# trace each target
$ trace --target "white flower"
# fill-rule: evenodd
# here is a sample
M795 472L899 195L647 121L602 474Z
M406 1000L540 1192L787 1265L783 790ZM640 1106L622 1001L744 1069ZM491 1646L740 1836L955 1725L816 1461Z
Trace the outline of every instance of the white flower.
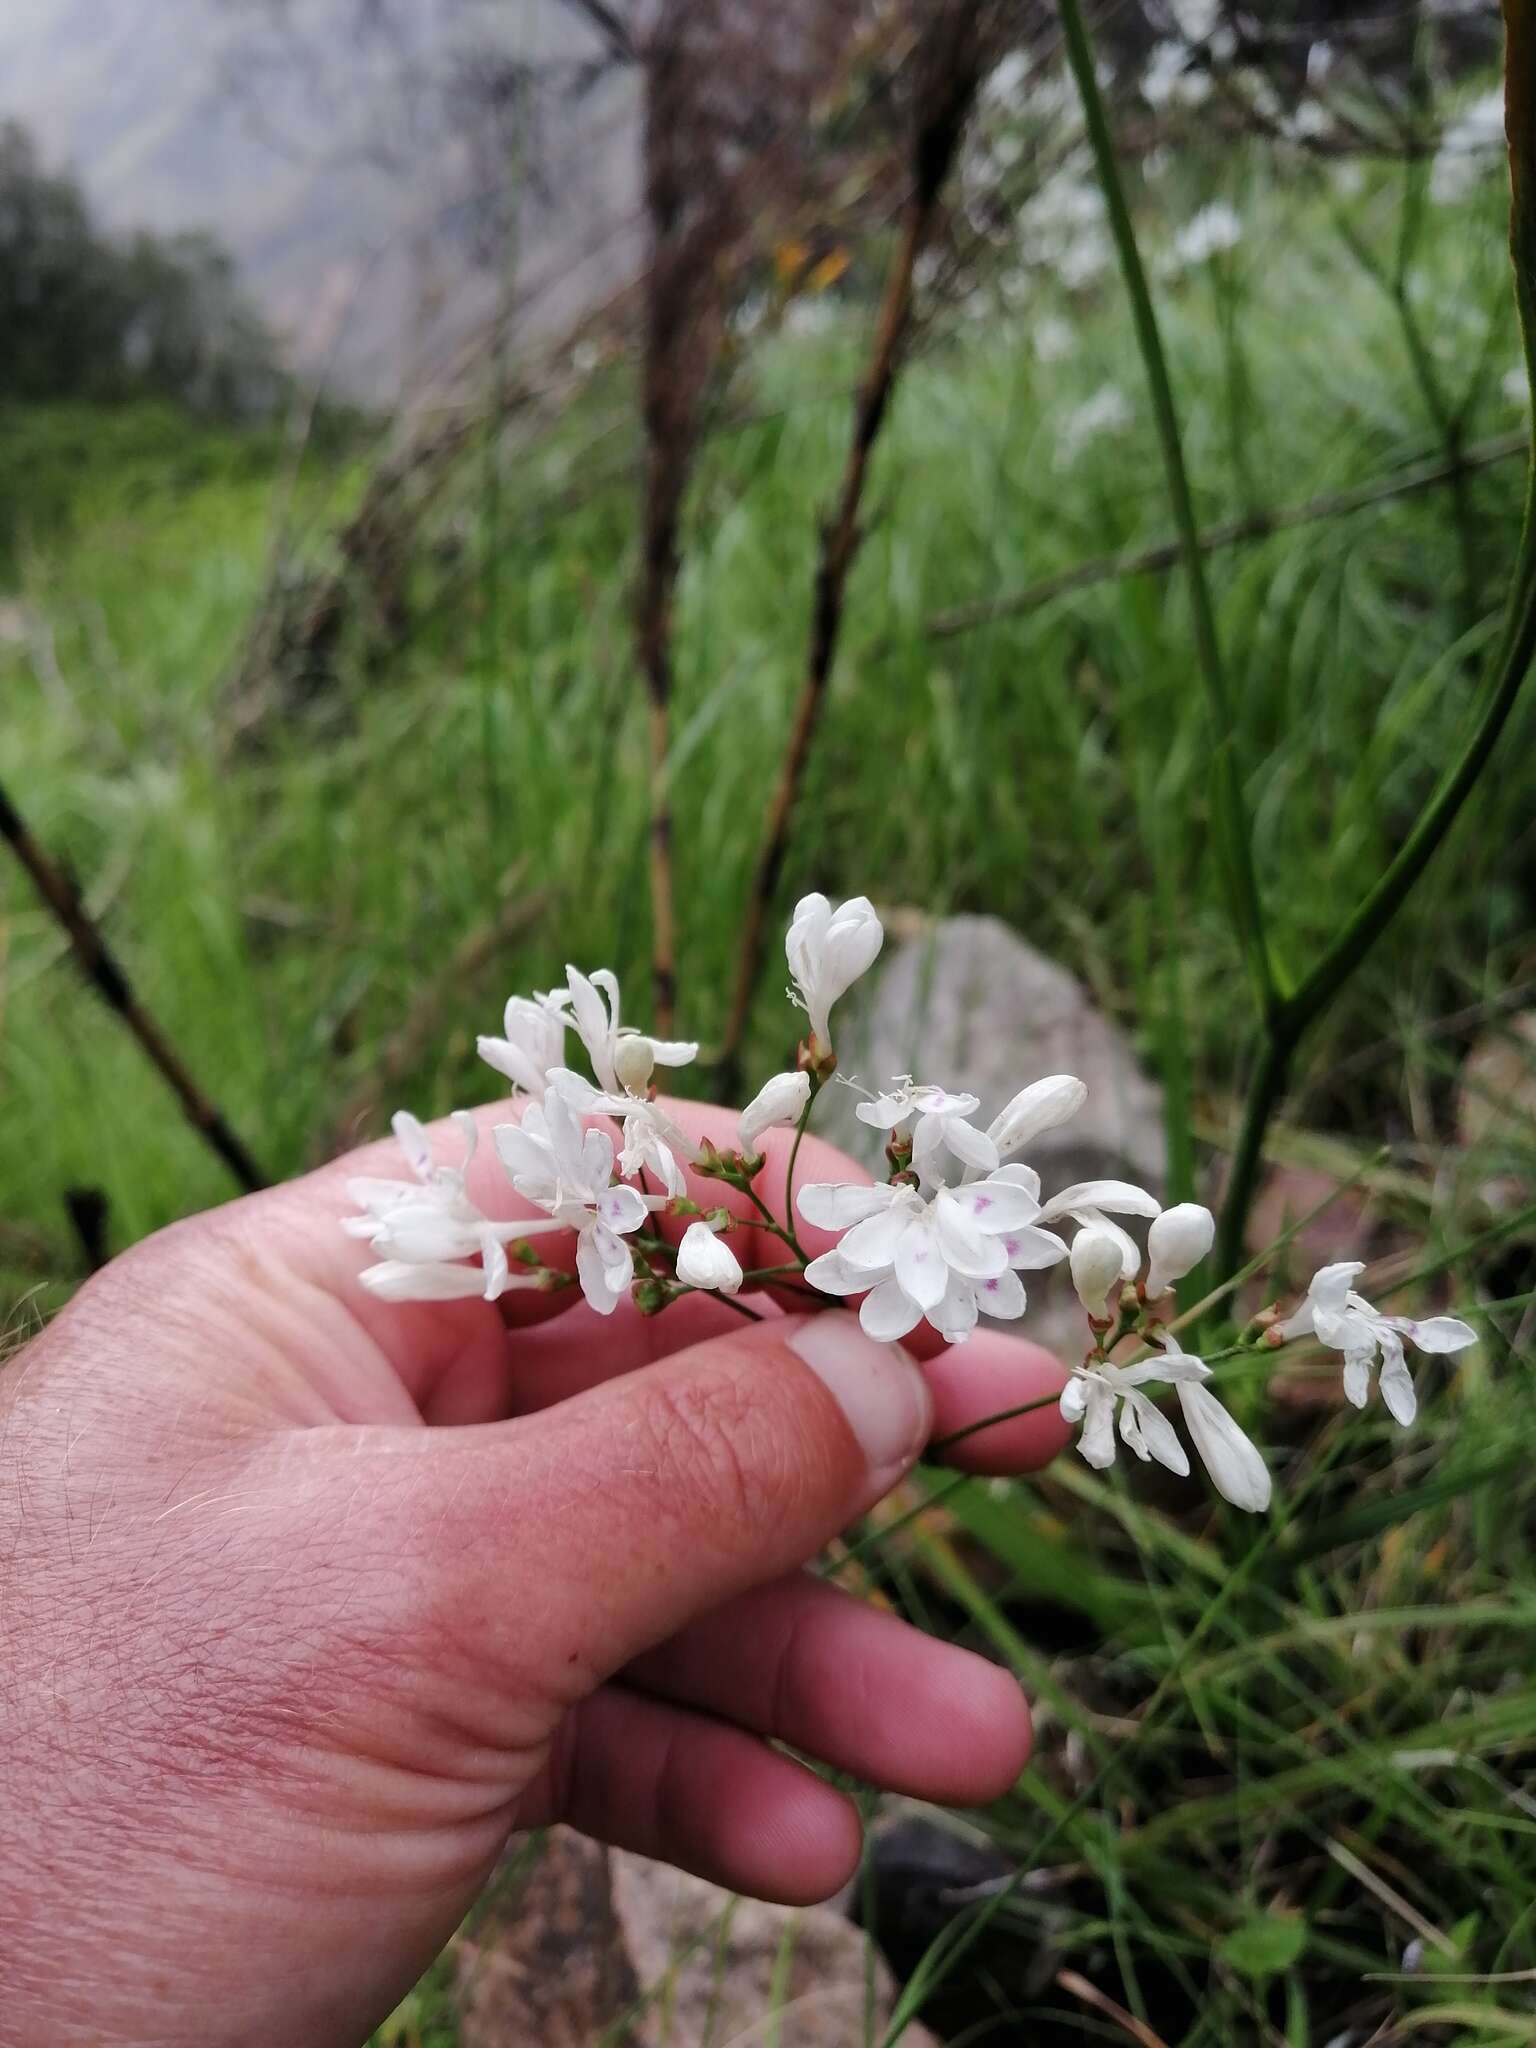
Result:
M1074 330L1068 322L1058 316L1044 315L1035 322L1031 331L1031 340L1037 359L1043 364L1049 364L1069 357L1073 352L1075 344Z
M655 1066L674 1067L689 1064L698 1053L697 1043L657 1040L621 1023L620 994L617 979L610 970L598 969L589 977L567 966L568 1001L572 1021L591 1059L599 1088L607 1094L638 1094L648 1086Z
M1152 1300L1170 1291L1173 1285L1188 1274L1204 1259L1214 1242L1215 1222L1209 1210L1198 1204L1182 1203L1165 1210L1152 1221L1148 1236L1148 1263L1144 1292Z
M1210 96L1212 85L1210 71L1202 64L1191 64L1189 49L1180 41L1164 41L1154 47L1142 74L1141 90L1149 105L1156 109L1172 104L1191 106L1200 104Z
M1058 468L1069 466L1085 446L1098 439L1125 431L1134 421L1134 410L1125 393L1115 386L1104 386L1066 416L1061 425L1055 461Z
M543 1103L530 1105L519 1124L501 1125L493 1133L498 1153L516 1191L549 1213L557 1224L577 1231L577 1274L587 1302L600 1314L611 1314L628 1291L633 1277L632 1258L622 1239L642 1225L651 1210L663 1205L663 1197L647 1196L629 1186L611 1183L614 1145L605 1131L584 1129L576 1110L561 1092L552 1085Z
M650 1169L671 1197L685 1193L686 1181L680 1161L692 1162L698 1157L697 1148L680 1126L658 1102L623 1092L608 1093L596 1088L582 1076L569 1069L556 1068L548 1075L548 1095L559 1095L578 1115L605 1114L622 1120L622 1145L617 1163L623 1176L634 1176Z
M1472 193L1493 162L1493 152L1505 139L1505 110L1503 88L1493 88L1470 103L1444 131L1432 165L1429 194L1436 203L1452 204Z
M1059 1402L1064 1420L1083 1424L1077 1447L1088 1462L1101 1470L1114 1463L1116 1407L1121 1439L1143 1462L1153 1458L1181 1477L1189 1472L1188 1457L1168 1419L1140 1389L1154 1383L1174 1384L1189 1432L1217 1490L1234 1505L1255 1513L1269 1506L1271 1481L1259 1452L1204 1383L1210 1370L1201 1360L1180 1351L1170 1342L1162 1353L1123 1367L1107 1361L1076 1369Z
M361 1286L380 1299L395 1303L484 1297L484 1276L479 1269L467 1265L424 1262L385 1261L367 1268L358 1275ZM507 1281L505 1286L538 1285L532 1275Z
M739 1262L724 1241L708 1223L701 1220L692 1223L685 1232L678 1251L675 1271L679 1280L692 1287L734 1295L742 1285L744 1275Z
M983 1171L995 1169L999 1163L998 1149L990 1138L966 1120L979 1108L979 1098L972 1094L952 1093L936 1086L914 1084L909 1076L900 1077L892 1090L856 1105L858 1119L877 1129L892 1131L914 1116L918 1119L913 1134L913 1168L926 1182L939 1180L940 1152L947 1150L965 1166Z
M1075 1183L1057 1193L1043 1205L1036 1220L1042 1225L1067 1217L1084 1227L1103 1232L1118 1242L1122 1256L1121 1279L1134 1280L1142 1262L1139 1248L1127 1232L1109 1219L1112 1213L1156 1218L1161 1206L1149 1192L1133 1184L1109 1179Z
M539 1101L543 1097L548 1070L563 1064L566 1031L569 1025L567 992L510 997L504 1011L504 1036L480 1035L477 1039L478 1055L511 1082L514 1090L521 1090Z
M365 1214L342 1219L346 1234L367 1239L384 1261L358 1276L369 1291L394 1301L462 1298L478 1294L491 1301L515 1285L540 1285L536 1276L511 1276L505 1251L505 1243L539 1233L550 1225L492 1222L466 1194L466 1177L478 1143L478 1127L467 1111L454 1115L466 1147L461 1167L434 1164L425 1127L407 1112L398 1112L391 1123L416 1179L409 1181L360 1176L347 1181L348 1196ZM457 1262L477 1256L483 1261L480 1270Z
M1180 35L1189 43L1199 43L1209 40L1221 24L1222 9L1220 0L1168 0L1168 10Z
M1194 214L1175 237L1174 248L1178 260L1185 266L1194 267L1210 260L1213 256L1231 251L1242 240L1243 224L1240 216L1228 202L1218 200L1207 205Z
M1292 1316L1274 1327L1280 1339L1313 1334L1323 1345L1344 1355L1343 1387L1347 1399L1356 1407L1364 1407L1369 1394L1371 1369L1380 1354L1380 1391L1391 1415L1404 1427L1414 1421L1417 1396L1404 1357L1404 1337L1425 1353L1455 1354L1476 1341L1476 1331L1459 1319L1440 1315L1419 1321L1381 1314L1350 1284L1363 1269L1363 1261L1333 1263L1315 1273L1305 1301Z
M1080 1300L1091 1318L1102 1320L1106 1317L1108 1293L1122 1280L1123 1250L1117 1236L1102 1228L1090 1227L1080 1231L1073 1240L1070 1253L1070 1268L1073 1284Z
M810 1097L810 1075L802 1070L773 1075L741 1113L738 1126L738 1143L743 1154L750 1156L756 1154L759 1138L770 1128L796 1125L803 1114Z
M1035 1226L1039 1210L1037 1187L1027 1168L1004 1168L997 1174L953 1190L942 1186L929 1198L906 1182L887 1185L811 1184L799 1191L798 1206L807 1223L844 1233L836 1249L812 1261L805 1272L812 1285L835 1295L865 1294L859 1317L867 1333L881 1341L896 1341L925 1318L950 1343L964 1342L982 1312L1008 1320L1023 1314L1027 1299L1017 1272L1053 1265L1066 1254L1062 1240Z
M986 1133L1001 1159L1008 1158L1039 1135L1067 1121L1080 1110L1089 1094L1085 1084L1074 1075L1060 1074L1042 1078L1019 1091L991 1123Z
M883 927L868 899L861 896L846 901L834 909L826 897L815 892L799 900L786 935L786 955L795 986L795 999L808 1015L811 1033L823 1052L830 1050L829 1014L832 1007L877 958L883 942Z

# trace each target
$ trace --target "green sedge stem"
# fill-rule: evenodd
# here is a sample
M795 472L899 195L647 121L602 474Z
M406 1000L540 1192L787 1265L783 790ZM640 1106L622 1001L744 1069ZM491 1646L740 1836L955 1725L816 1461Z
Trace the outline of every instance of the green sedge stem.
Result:
M1097 81L1093 47L1077 0L1061 0L1060 10L1067 59L1075 81L1125 285L1150 394L1171 507L1188 582L1198 664L1208 700L1215 741L1215 793L1219 829L1226 848L1225 868L1233 919L1261 1015L1269 1015L1279 998L1253 861L1251 835L1238 768L1235 728L1165 351L1119 168L1104 101Z

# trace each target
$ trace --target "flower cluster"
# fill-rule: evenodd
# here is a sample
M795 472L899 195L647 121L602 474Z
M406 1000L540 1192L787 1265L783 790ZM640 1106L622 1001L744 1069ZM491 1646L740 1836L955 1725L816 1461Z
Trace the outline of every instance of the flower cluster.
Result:
M785 938L792 998L807 1020L793 1067L770 1077L740 1114L733 1150L692 1140L685 1119L657 1095L656 1074L694 1061L697 1044L655 1037L623 1021L617 977L568 967L564 987L508 1001L501 1034L478 1039L480 1056L511 1085L513 1115L492 1127L491 1158L477 1162L480 1125L460 1111L461 1158L439 1163L423 1125L403 1111L393 1123L411 1178L354 1177L347 1188L358 1212L342 1225L377 1255L359 1277L362 1287L388 1302L496 1301L509 1290L577 1287L593 1312L612 1316L626 1300L647 1315L692 1292L707 1291L752 1317L751 1292L790 1281L802 1302L853 1300L866 1333L896 1343L925 1324L948 1345L966 1343L983 1317L1015 1323L1028 1309L1025 1276L1063 1265L1086 1314L1088 1346L1072 1367L1059 1405L1090 1465L1109 1467L1120 1444L1180 1475L1191 1469L1183 1441L1151 1390L1171 1389L1187 1433L1218 1492L1240 1509L1264 1510L1272 1487L1265 1459L1210 1387L1213 1363L1184 1348L1169 1309L1173 1290L1207 1258L1215 1232L1210 1212L1191 1202L1165 1208L1149 1190L1114 1178L1079 1181L1049 1192L1023 1153L1082 1110L1088 1091L1077 1077L1059 1073L1028 1083L987 1123L977 1096L902 1074L875 1090L836 1073L831 1011L880 955L884 930L869 901L811 895L798 903ZM1470 1326L1446 1315L1415 1321L1378 1312L1355 1288L1361 1263L1326 1266L1292 1315L1260 1318L1220 1358L1305 1338L1343 1354L1343 1392L1356 1407L1366 1403L1374 1370L1389 1414L1406 1425L1417 1409L1404 1346L1451 1354L1475 1340ZM795 1185L795 1164L818 1097L833 1076L860 1096L855 1115L884 1139L888 1177ZM775 1214L756 1189L768 1133L792 1129L783 1210ZM745 1268L728 1238L747 1212L777 1248L772 1266ZM740 1199L708 1205L711 1181ZM567 1063L573 1033L590 1072Z

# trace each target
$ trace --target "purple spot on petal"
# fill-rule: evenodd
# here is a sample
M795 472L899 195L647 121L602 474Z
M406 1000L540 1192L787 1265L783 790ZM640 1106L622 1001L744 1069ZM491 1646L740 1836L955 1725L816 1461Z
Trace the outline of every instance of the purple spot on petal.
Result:
M1015 1237L1008 1237L1003 1240L1006 1253L1010 1258L1016 1255L1020 1248L1020 1241Z
M997 1292L998 1282L995 1277L985 1281L985 1288L987 1292L993 1293Z
M980 1214L992 1205L992 1198L981 1195L974 1198L973 1205L973 1213Z

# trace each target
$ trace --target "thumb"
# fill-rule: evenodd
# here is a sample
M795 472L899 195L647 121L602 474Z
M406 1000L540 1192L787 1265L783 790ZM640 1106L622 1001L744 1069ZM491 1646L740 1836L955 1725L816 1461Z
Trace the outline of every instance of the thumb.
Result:
M801 1565L892 1486L917 1458L931 1430L931 1399L921 1371L899 1347L870 1340L852 1316L832 1311L804 1319L782 1318L700 1343L653 1366L615 1378L531 1418L476 1429L432 1431L442 1451L441 1510L456 1539L442 1549L466 1560L451 1594L456 1625L526 1674L532 1659L578 1695L725 1600ZM518 1611L508 1614L507 1586L519 1587Z

